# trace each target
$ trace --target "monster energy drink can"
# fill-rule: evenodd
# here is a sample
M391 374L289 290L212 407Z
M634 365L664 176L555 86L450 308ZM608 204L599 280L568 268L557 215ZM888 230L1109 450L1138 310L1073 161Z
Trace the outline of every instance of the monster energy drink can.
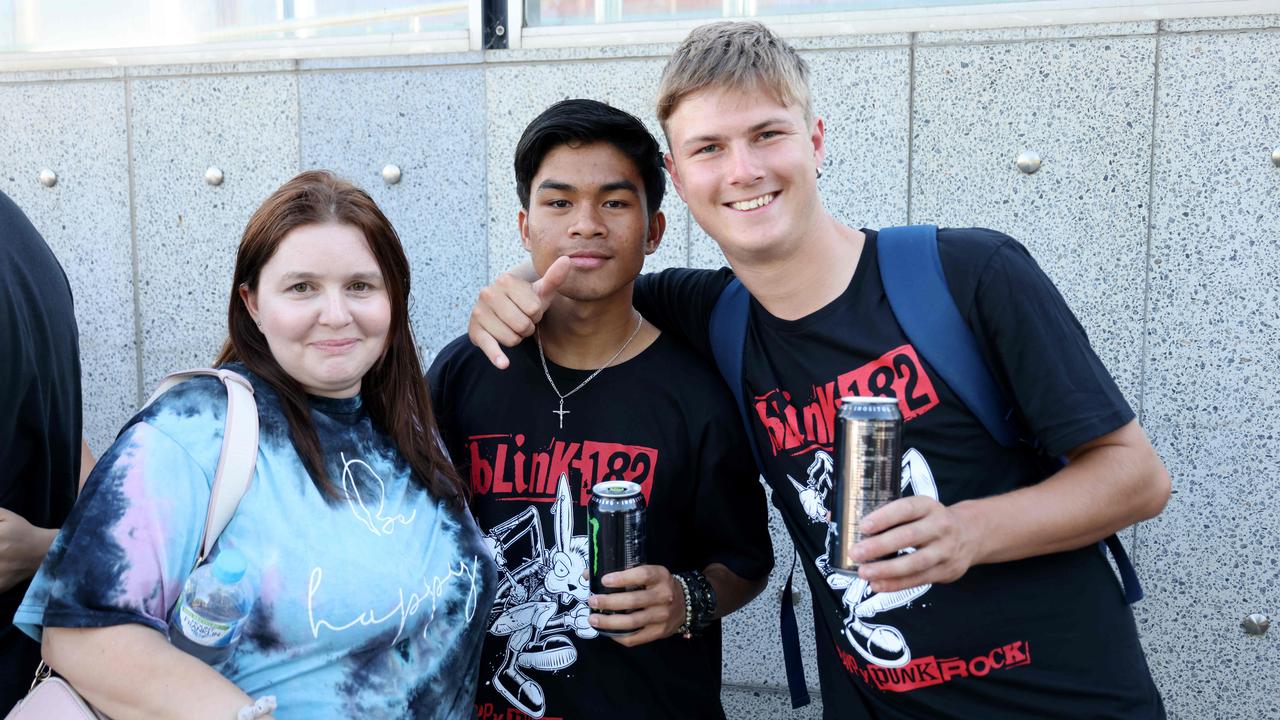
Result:
M608 588L601 584L601 579L607 574L636 567L645 563L645 502L639 484L626 481L606 481L594 484L588 508L588 527L590 590L594 595L621 592L630 588ZM631 634L603 631L599 634L613 636ZM604 614L614 614L608 611L600 611Z
M863 538L860 528L861 518L900 496L903 420L895 397L844 397L838 414L835 447L838 480L828 539L828 557L830 570L847 574L856 574L858 563L852 559L852 548Z

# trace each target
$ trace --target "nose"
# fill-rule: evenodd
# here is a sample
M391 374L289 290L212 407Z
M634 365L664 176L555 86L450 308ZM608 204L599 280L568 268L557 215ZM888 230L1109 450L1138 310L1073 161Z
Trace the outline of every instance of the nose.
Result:
M596 238L604 236L606 228L598 209L593 203L581 203L576 207L572 222L569 228L569 232L573 237L588 238Z
M737 146L729 149L730 157L730 164L729 183L736 185L749 185L763 179L763 169L756 152L748 146Z
M348 306L347 299L341 289L335 289L328 292L323 296L319 319L320 324L331 327L345 327L353 319Z

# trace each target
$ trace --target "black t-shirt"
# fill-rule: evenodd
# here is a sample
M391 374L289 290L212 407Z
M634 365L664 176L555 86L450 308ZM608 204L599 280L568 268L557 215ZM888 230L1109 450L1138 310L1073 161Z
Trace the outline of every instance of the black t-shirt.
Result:
M720 702L721 632L718 622L690 641L677 635L630 649L594 633L587 623L587 587L579 577L586 566L586 507L594 482L621 478L639 483L647 499L646 550L648 563L666 566L673 574L720 562L745 579L763 578L773 566L764 497L731 396L713 370L675 340L663 334L637 357L607 369L565 400L564 426L559 428L558 402L545 377L532 339L508 352L512 366L500 372L462 336L444 349L428 372L435 408L448 450L473 492L471 507L495 549L500 584L481 661L476 717L611 718L724 718ZM559 389L569 391L591 374L547 363Z
M56 258L20 209L5 195L0 192L0 505L39 527L59 528L73 505L79 472L82 425L78 336L69 284ZM0 595L0 637L20 636L10 623L29 583L25 581ZM12 659L7 651L0 650L0 673L9 678L10 671L29 677L36 667L27 657Z
M1163 718L1163 709L1138 641L1133 618L1105 558L1095 546L1013 562L974 566L958 582L875 594L862 581L830 573L825 556L827 496L833 475L832 442L835 413L842 395L896 394L905 420L903 494L930 495L945 504L1002 493L1043 478L1045 471L1034 450L999 446L903 334L889 306L878 271L876 232L865 229L866 243L850 286L828 305L794 322L779 319L751 301L743 369L744 391L774 497L800 553L814 599L819 668L826 718ZM989 361L1013 397L1023 420L1050 454L1057 455L1122 426L1134 417L1064 300L1022 246L1006 236L988 230L940 230L938 247L950 288ZM729 271L672 270L639 278L635 305L660 327L688 337L699 350L709 353L708 326L710 311L731 276Z

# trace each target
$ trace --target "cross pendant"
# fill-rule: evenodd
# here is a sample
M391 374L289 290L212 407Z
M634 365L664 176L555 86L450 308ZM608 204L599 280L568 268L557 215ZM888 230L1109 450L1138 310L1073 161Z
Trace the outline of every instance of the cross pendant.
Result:
M551 411L559 416L559 428L563 430L563 425L564 415L568 414L572 411L565 411L563 408L563 399L561 399L559 403L559 409L555 411Z

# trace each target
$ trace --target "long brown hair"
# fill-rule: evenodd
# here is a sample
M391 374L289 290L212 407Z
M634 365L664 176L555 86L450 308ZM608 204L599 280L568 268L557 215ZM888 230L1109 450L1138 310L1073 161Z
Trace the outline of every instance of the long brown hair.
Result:
M362 232L383 276L390 303L391 322L383 354L362 378L361 393L368 416L391 438L412 471L414 481L438 497L461 503L467 489L439 446L430 397L415 346L407 312L411 269L395 229L366 192L326 171L306 171L295 177L269 196L250 219L239 244L228 309L228 337L214 365L238 361L270 385L279 394L294 446L317 488L327 497L337 497L337 489L326 471L305 391L279 364L241 299L239 287L256 289L261 271L289 232L301 226L330 223L352 226Z

